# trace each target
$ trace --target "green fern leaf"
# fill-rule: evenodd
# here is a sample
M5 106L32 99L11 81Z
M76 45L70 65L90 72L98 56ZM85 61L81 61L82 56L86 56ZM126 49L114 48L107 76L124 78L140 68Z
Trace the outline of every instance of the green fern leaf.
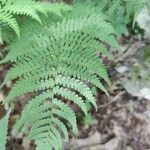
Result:
M21 15L28 16L36 20L41 23L42 23L40 18L39 16L39 12L46 15L49 13L51 13L55 15L61 16L62 18L62 11L67 11L72 9L67 5L60 3L61 4L57 3L55 4L47 2L37 2L33 0L6 0L8 1L3 0L5 1L0 1L0 30L4 31L7 30L5 31L9 30L7 28L9 27L14 30L18 37L20 36L20 31L17 16ZM2 39L2 35L0 38Z
M145 0L76 0L79 4L82 2L85 6L85 3L87 3L88 7L84 8L83 10L79 10L79 13L87 13L86 10L86 8L88 9L90 4L90 6L93 6L94 6L97 11L97 13L101 13L106 20L111 23L115 30L118 34L119 35L126 32L127 30L126 24L133 23L133 27L134 26L136 18L139 13L142 9L144 5L144 2ZM95 9L92 7L92 9L91 11ZM80 3L78 2L81 1L81 2Z
M9 94L3 102L9 102L14 100L22 95L32 93L33 96L29 102L25 105L20 118L17 122L15 128L17 133L21 131L28 135L29 139L34 140L38 150L46 149L54 149L58 150L62 149L62 144L61 139L65 139L68 140L67 122L70 124L72 129L76 135L78 131L77 126L76 112L72 108L73 103L82 110L85 115L87 114L87 109L86 102L91 103L96 109L97 107L96 102L92 92L91 86L95 86L108 94L104 82L109 85L110 83L109 77L105 66L101 58L97 54L97 52L108 57L110 56L107 47L110 46L118 49L118 44L114 36L115 32L111 25L103 19L102 15L97 13L95 7L88 13L79 14L77 10L85 6L75 5L74 10L68 14L65 14L64 18L60 19L53 19L49 13L47 16L47 20L44 20L42 26L35 21L30 22L23 24L21 30L22 36L14 41L9 47L8 55L0 62L2 64L10 61L14 64L9 71L1 86L1 88L10 80L17 80L14 84Z
M4 116L6 117L3 117L0 121L0 148L1 150L5 150L5 147L7 136L8 124L10 112L9 110L8 113Z

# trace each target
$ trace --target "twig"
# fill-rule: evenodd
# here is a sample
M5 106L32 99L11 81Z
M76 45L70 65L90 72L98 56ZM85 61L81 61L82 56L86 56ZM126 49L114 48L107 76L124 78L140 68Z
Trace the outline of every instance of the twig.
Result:
M109 102L100 106L99 108L104 108L119 100L121 100L120 96L121 97L124 93L125 95L125 91L120 92L118 95L117 95Z
M84 145L74 147L74 150L79 150L85 148L97 146L101 147L101 150L104 149L104 145L115 137L115 134L111 134L109 135L102 140L103 141L97 142L87 143Z
M99 142L94 142L96 143L91 143L86 145L75 147L74 150L79 150L85 148L96 146L101 145L101 143ZM102 146L103 146L103 145L102 144Z
M144 47L145 45L145 43L141 41L139 41L137 42L133 44L134 43L129 44L128 48L122 53L118 56L117 57L116 62L121 62L132 56L137 53L137 51Z

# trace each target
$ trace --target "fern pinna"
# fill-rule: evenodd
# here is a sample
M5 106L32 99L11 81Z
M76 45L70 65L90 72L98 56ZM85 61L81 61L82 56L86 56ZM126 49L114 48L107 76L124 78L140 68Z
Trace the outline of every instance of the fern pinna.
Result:
M4 31L8 31L9 30L8 26L9 27L14 30L17 35L20 36L20 32L19 27L17 16L21 15L28 16L29 16L34 19L41 23L41 18L40 20L39 13L41 13L46 15L49 13L56 14L54 15L62 16L61 12L62 10L65 11L70 10L70 7L67 5L60 3L39 2L37 2L34 0L0 0L0 40L1 40L0 42L2 42L3 33Z
M78 132L76 121L76 113L71 109L72 102L80 107L84 114L87 115L86 101L90 102L96 108L96 102L89 85L93 85L107 93L102 81L106 81L110 85L110 81L104 65L97 53L101 53L102 55L109 56L109 53L106 47L111 46L115 48L118 46L114 36L115 32L109 23L105 22L102 16L98 13L94 13L94 9L86 9L86 6L77 5L72 12L63 15L66 15L62 20L58 19L53 19L49 14L49 17L43 21L43 26L33 21L27 24L22 27L22 35L18 41L18 39L9 46L9 53L1 62L1 64L9 61L14 63L1 86L2 88L8 81L16 79L16 80L8 96L3 102L10 102L22 95L28 93L35 93L33 98L27 103L22 112L22 114L16 125L16 131L19 132L21 131L27 134L30 139L35 141L38 150L47 150L54 149L58 150L62 149L62 138L68 140L67 126L66 121L67 121L72 125L72 129L75 134ZM84 13L78 13L78 6Z

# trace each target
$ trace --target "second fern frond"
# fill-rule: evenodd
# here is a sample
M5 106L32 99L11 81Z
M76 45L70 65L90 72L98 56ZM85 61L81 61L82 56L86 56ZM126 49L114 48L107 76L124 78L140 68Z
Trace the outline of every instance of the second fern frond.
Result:
M28 16L29 16L34 19L41 23L41 18L40 20L39 13L41 13L46 15L49 13L56 14L54 15L62 16L62 11L67 11L71 9L70 6L66 5L62 3L58 3L42 2L37 2L33 0L0 0L0 40L1 40L0 42L2 42L3 32L3 30L6 31L10 28L14 30L18 36L19 38L20 34L20 31L18 23L17 16L21 15Z

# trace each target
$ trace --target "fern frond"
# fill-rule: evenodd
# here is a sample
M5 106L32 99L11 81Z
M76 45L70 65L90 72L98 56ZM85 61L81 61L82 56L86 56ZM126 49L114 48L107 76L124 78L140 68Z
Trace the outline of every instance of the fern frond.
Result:
M121 0L112 0L112 2L110 2L110 7L109 5L108 14L109 12L112 16L112 14L117 12L118 11L118 7L119 8L123 5Z
M10 113L10 111L8 111L8 112L0 121L0 148L1 150L5 150L7 148L5 148L7 136L8 124Z
M133 17L134 21L133 19L134 22L136 18L138 14L139 14L142 9L144 4L144 0L125 0L126 14L127 12L126 17L126 21L128 22L131 20L129 19Z
M76 11L83 6L76 5L75 9L70 14L66 14L62 20L55 20L47 19L42 26L36 22L36 21L23 26L23 30L22 35L19 40L17 39L10 45L8 55L0 62L3 63L10 61L14 63L13 67L9 71L1 87L11 80L17 79L8 96L3 102L10 101L24 94L31 93L35 93L31 100L27 103L22 112L21 116L16 125L16 131L19 132L21 131L27 134L30 139L35 141L38 150L45 149L55 149L57 150L62 149L61 139L64 138L68 140L67 126L66 121L71 124L73 132L77 134L77 121L75 112L72 108L73 103L77 105L84 113L86 116L87 110L86 102L90 103L97 108L95 99L92 93L91 86L95 86L108 94L106 89L103 83L111 84L107 73L106 68L101 58L96 53L98 52L106 56L110 56L110 55L106 47L111 46L118 49L118 44L114 36L115 32L111 25L105 21L102 16L93 10L92 13L80 14Z
M61 3L55 3L55 4L47 2L37 2L33 0L9 0L5 1L0 1L0 26L1 30L7 30L6 26L8 26L15 31L19 38L20 32L17 18L15 18L19 15L29 16L30 17L36 20L41 23L42 23L40 17L39 18L39 13L45 14L46 15L49 13L51 13L55 15L62 16L62 11L67 11L71 9L69 6Z
M144 5L144 0L76 0L77 2L75 3L87 3L88 7L87 7L88 9L90 4L94 10L93 6L94 6L97 13L99 13L103 14L103 18L104 18L109 22L110 22L115 29L119 36L120 35L128 30L127 29L126 25L130 23L133 23L134 26L135 20L136 18L139 13L142 9ZM82 10L80 12L84 13L84 10L86 14L86 8Z

